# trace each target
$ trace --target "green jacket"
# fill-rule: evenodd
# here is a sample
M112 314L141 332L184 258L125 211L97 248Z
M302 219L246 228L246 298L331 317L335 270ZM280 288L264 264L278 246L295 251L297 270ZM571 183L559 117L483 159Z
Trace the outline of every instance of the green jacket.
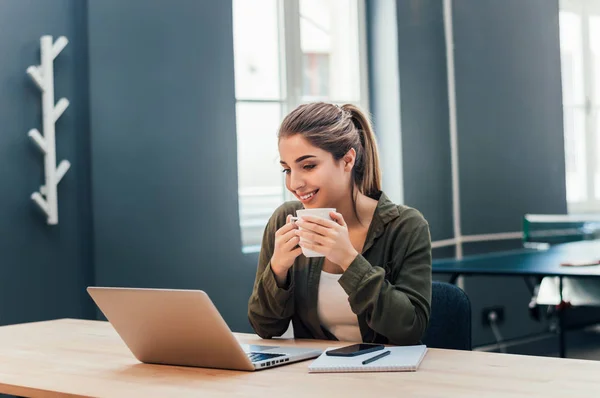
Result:
M338 281L348 295L351 308L357 316L363 342L387 343L397 345L418 344L429 323L432 279L431 243L428 223L418 211L409 207L393 204L385 194L381 193L362 251L350 265ZM264 339L282 335L292 321L295 338L307 338L337 340L334 336L321 326L317 311L318 290L323 258L307 258L301 255L296 259L288 275L288 285L284 288L278 287L270 265L276 231L285 224L287 215L303 208L301 202L285 202L274 212L265 229L253 291L249 300L248 311L249 320L256 333Z

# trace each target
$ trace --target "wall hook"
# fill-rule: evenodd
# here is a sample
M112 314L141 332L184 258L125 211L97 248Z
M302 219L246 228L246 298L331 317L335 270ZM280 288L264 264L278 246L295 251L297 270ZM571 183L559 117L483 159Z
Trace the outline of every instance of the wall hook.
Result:
M29 130L28 135L44 155L45 184L40 187L40 191L32 193L31 198L47 216L47 223L51 225L58 224L57 186L70 167L70 161L62 160L58 166L56 165L55 124L69 105L69 101L65 98L61 98L55 105L54 100L54 70L53 61L69 42L63 35L53 42L52 36L46 35L40 38L41 50L41 65L27 67L27 72L42 93L43 136L36 128Z

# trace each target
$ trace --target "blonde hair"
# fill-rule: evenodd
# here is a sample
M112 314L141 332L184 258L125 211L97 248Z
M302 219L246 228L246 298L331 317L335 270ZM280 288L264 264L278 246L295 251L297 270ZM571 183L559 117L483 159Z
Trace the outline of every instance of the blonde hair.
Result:
M284 118L278 133L278 140L300 133L312 145L331 153L336 161L340 160L352 147L356 152L356 158L352 174L353 183L352 187L357 186L359 191L365 195L374 198L381 190L381 174L377 144L372 126L368 116L356 106L351 104L346 104L342 106L321 102L303 104L296 108Z

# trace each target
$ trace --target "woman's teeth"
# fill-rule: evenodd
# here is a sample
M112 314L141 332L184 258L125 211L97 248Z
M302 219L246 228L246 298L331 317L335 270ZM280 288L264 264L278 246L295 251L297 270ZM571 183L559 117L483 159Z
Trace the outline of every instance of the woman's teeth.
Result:
M303 200L306 200L310 198L314 195L316 191L315 191L313 192L312 192L306 195L302 196L299 197Z

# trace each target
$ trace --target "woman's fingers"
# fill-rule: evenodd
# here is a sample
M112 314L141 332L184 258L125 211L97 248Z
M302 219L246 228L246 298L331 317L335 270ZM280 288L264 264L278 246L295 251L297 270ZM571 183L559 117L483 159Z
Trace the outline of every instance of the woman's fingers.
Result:
M300 244L300 246L301 248L311 250L321 254L323 254L323 251L324 247L313 242L302 241Z
M297 246L298 246L300 240L299 237L295 236L283 244L282 249L285 251L291 251Z
M329 213L329 214L333 221L334 221L343 227L346 226L345 220L344 219L341 213L333 212L333 211Z
M329 235L331 233L332 229L312 222L304 221L298 221L298 226L305 230L307 230L320 235L325 236Z
M322 235L316 234L315 233L304 230L297 230L299 231L294 231L295 234L300 237L309 241L316 242L314 243L322 244L323 239L326 238Z
M297 236L297 229L294 229L290 230L284 234L279 238L282 243L283 244L287 243L289 240Z
M314 224L319 225L326 228L334 228L339 226L339 224L335 221L318 217L312 216L303 216L302 218L298 220L297 224L300 226L304 227L304 226L307 222L310 223Z
M335 240L329 237L311 233L306 231L297 231L296 234L303 240L300 242L308 241L318 246L322 246L328 248L334 245Z
M287 220L286 224L276 231L276 232L275 236L278 237L284 235L290 231L297 229L297 228L295 224L291 222L291 215L288 215L286 219Z

